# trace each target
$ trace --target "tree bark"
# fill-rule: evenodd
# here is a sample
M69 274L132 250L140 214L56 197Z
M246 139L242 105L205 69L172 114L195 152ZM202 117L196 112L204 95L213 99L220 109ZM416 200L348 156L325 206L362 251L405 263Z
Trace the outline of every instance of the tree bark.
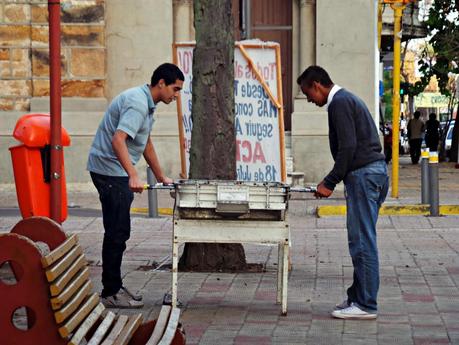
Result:
M218 1L210 0L194 0L194 23L196 35L196 44L193 55L192 108L192 115L193 125L190 152L190 179L207 179L234 180L236 176L236 136L234 128L234 43L231 4L231 0ZM225 271L246 270L246 263L244 249L241 244L226 244L186 243L179 265L180 269L199 271Z

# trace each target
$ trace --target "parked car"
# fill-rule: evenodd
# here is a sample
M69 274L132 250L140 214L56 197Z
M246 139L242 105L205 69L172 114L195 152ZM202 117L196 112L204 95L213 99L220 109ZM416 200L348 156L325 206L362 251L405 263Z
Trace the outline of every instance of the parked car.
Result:
M445 139L444 147L445 149L446 156L449 156L449 151L451 148L453 133L454 126L455 124L455 120L452 120L449 125Z

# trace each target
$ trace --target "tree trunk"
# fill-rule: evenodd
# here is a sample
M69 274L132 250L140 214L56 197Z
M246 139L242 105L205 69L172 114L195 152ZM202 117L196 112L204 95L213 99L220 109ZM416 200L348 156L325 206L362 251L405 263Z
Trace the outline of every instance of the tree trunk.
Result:
M196 44L193 55L192 110L193 125L190 152L190 179L209 179L232 180L236 179L236 136L234 128L234 43L231 4L231 0L218 1L210 0L194 0L194 23L196 35ZM246 266L245 253L241 244L226 244L186 243L183 254L179 263L179 268L188 270L201 271L225 271L244 270Z

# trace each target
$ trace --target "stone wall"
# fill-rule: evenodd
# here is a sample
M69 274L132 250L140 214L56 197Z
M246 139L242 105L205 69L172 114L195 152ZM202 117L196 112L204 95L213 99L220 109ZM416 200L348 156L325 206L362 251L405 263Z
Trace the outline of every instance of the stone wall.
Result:
M29 111L32 97L49 96L48 4L46 0L0 0L0 111ZM61 57L62 97L105 97L106 66L105 37L105 0L69 0L61 2Z

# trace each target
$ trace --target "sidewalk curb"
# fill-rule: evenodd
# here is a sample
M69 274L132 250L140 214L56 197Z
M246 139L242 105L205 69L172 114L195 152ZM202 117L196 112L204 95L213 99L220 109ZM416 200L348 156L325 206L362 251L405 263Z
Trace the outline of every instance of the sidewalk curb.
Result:
M423 204L416 205L390 205L382 206L379 214L382 216L398 215L399 216L426 215L430 215L430 209L429 205ZM342 216L346 215L346 205L324 205L322 206L313 207L307 211L306 214L311 215L316 215L317 217L338 216ZM459 205L440 205L440 215L459 215ZM158 208L158 213L162 215L173 215L173 208ZM148 214L148 208L131 208L131 213L142 214Z
M165 215L173 215L173 209L171 208L158 208L158 214ZM148 208L131 208L131 212L133 213L144 214L148 214Z
M413 215L430 215L430 206L425 204L419 204L417 205L392 205L382 206L379 214L383 216L396 215L402 216L404 215L408 216ZM317 206L317 217L337 216L346 215L346 205L325 205L323 206ZM459 205L440 205L440 215L459 215Z

